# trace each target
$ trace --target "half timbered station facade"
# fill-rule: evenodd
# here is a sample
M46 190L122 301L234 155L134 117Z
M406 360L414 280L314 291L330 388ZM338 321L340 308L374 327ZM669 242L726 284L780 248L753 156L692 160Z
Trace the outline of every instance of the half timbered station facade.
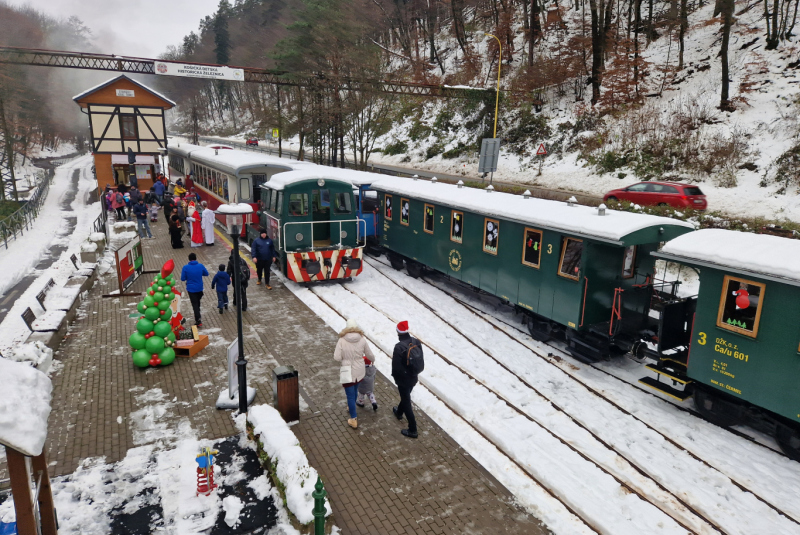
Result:
M150 88L122 74L72 98L89 118L89 128L98 186L100 192L108 185L114 188L121 184L130 185L130 169L127 152L130 148L136 156L135 173L139 189L146 190L150 188L157 173L160 149L166 149L167 141L165 118L165 111L175 106L174 102Z

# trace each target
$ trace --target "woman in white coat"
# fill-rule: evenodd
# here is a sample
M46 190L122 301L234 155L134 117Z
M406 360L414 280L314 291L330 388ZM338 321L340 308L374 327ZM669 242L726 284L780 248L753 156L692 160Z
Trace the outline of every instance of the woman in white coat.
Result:
M356 401L358 385L365 377L365 366L364 359L365 355L371 362L375 360L363 332L354 319L349 319L344 330L340 334L334 353L334 360L340 363L340 381L345 390L350 418L347 423L353 428L357 428L357 422Z

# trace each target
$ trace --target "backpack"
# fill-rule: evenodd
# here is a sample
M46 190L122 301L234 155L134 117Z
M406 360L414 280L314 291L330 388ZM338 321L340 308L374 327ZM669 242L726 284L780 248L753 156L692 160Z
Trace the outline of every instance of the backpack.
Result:
M241 280L246 281L250 279L251 278L251 274L249 266L247 265L245 261L240 258L240 272Z
M118 205L119 204L125 204L125 200L124 195L118 192L117 191L115 199Z
M420 374L424 369L424 357L421 342L417 339L412 337L407 348L406 363L407 368L416 375Z

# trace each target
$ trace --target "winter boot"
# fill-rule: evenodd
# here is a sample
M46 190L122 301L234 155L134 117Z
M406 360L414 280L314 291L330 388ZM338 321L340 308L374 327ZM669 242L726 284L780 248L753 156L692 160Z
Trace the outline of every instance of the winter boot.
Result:
M356 405L360 407L364 407L364 394L359 394L357 399L356 401Z
M415 431L411 431L407 429L402 429L404 430L401 430L402 435L403 435L409 438L414 438L414 439L418 438L418 433Z
M398 412L398 406L397 408L396 406L392 408L392 411L397 420L402 420L402 414L401 416Z
M354 429L356 429L358 426L357 422L357 418L352 418L348 419L348 424Z
M219 313L222 314L223 314L223 308L219 308Z
M370 402L371 400L372 406L374 411L377 411L378 407L378 405L375 398L374 393L370 393L369 396Z

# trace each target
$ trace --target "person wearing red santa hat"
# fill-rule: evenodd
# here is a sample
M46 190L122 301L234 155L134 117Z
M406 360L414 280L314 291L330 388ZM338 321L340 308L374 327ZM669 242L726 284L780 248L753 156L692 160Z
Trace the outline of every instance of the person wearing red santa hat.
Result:
M417 438L418 434L416 422L411 403L411 393L418 380L418 375L424 368L423 355L421 342L409 334L409 326L408 321L400 321L396 327L399 339L393 351L392 364L392 375L398 388L400 399L398 406L393 407L393 412L396 418L401 421L404 415L408 421L408 428L401 431L404 436L411 438Z

